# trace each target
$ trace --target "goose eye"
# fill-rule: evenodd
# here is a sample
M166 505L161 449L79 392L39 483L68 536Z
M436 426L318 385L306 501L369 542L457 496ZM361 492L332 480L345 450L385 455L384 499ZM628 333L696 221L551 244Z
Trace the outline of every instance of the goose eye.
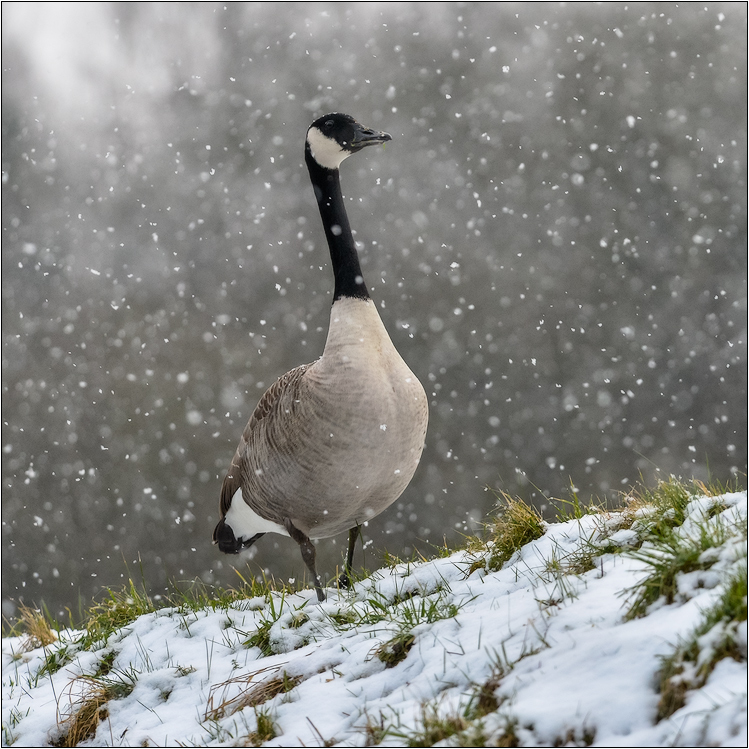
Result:
M325 127L329 129L334 125L332 124L334 124L332 120L329 120L325 122Z

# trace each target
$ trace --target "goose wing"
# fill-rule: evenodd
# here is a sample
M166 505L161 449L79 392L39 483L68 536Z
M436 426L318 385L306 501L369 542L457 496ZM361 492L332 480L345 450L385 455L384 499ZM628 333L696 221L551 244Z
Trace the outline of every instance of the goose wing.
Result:
M225 516L231 505L232 499L242 484L242 463L245 458L252 435L257 428L259 423L270 416L274 411L279 403L289 391L296 390L303 375L311 365L305 364L291 370L280 377L264 393L253 412L243 432L238 446L223 482L221 492L220 507L221 517Z

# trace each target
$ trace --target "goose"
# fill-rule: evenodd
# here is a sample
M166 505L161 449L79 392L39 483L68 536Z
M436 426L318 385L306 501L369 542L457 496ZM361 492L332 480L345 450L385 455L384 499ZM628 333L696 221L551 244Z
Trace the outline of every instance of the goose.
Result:
M420 461L427 429L428 405L424 388L394 347L365 284L340 185L339 168L343 160L367 147L391 141L391 135L364 127L348 114L332 113L315 120L308 128L305 141L305 160L321 217L335 280L328 332L322 355L315 361L292 369L267 388L247 423L221 488L219 520L212 539L223 553L234 554L250 547L267 532L288 536L296 542L313 581L319 603L326 598L316 569L314 540L331 537L348 530L348 547L344 570L337 582L341 588L349 585L355 547L362 525L388 508L406 489Z

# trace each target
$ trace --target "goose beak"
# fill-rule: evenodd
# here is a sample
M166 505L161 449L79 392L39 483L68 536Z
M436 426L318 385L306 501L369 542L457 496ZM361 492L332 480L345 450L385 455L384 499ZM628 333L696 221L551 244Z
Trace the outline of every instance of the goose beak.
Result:
M354 149L358 150L366 146L382 144L393 139L387 132L377 131L357 125L355 129L353 141L351 145Z

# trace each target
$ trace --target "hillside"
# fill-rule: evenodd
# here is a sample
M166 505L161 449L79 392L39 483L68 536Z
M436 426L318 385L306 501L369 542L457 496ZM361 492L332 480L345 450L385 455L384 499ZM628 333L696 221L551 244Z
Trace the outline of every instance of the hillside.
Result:
M3 744L18 746L529 746L747 746L746 491L716 495L672 481L631 497L622 511L585 513L574 504L558 523L546 523L523 503L505 498L484 539L428 561L395 563L358 582L352 592L329 590L327 603L316 605L314 590L272 592L256 583L245 583L240 591L188 592L162 609L134 586L93 607L86 630L50 632L42 617L26 611L27 633L3 638Z

